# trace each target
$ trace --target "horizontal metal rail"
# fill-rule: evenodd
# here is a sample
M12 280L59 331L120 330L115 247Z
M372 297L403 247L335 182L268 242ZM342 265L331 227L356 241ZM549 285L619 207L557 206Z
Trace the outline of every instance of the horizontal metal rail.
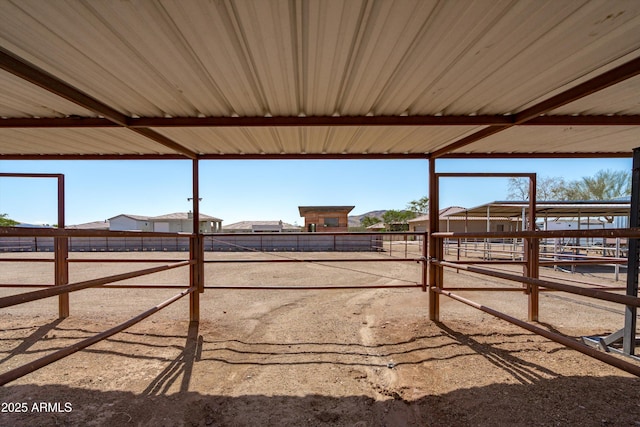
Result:
M552 238L560 238L565 237L569 238L576 237L607 237L612 238L619 237L640 238L640 228L625 228L623 229L602 229L580 230L558 230L536 231L525 231L495 232L437 232L433 233L433 237L440 239L448 239L453 238L457 239L472 238L491 238L500 239L523 238L543 239Z
M455 262L458 264L473 264L494 265L525 265L526 261L499 260L456 260Z
M75 259L71 258L66 261L72 263L160 263L158 262L166 263L186 261L185 259L103 259L105 258L97 259ZM0 257L0 262L55 262L55 259L51 258L4 258Z
M216 286L205 286L204 289L244 290L321 290L344 289L377 289L400 288L418 288L423 285L415 283L417 284L405 285L363 285L343 286L337 285L333 286L327 285L329 286L228 286L224 285Z
M283 238L287 236L358 236L367 236L384 238L386 236L424 236L426 232L398 231L372 232L337 232L322 232L289 232L267 233L231 233L227 232L217 233L202 233L201 236L228 237L247 236L247 235L255 237L270 237Z
M6 297L0 298L0 308L7 307L62 294L92 287L101 286L106 284L141 276L154 273L189 265L193 263L191 260L177 263L166 265L115 275L69 284L55 286L39 290Z
M188 288L182 292L168 299L152 308L129 320L106 331L54 352L48 355L11 370L3 374L0 374L0 385L6 384L74 353L103 340L136 324L190 293L196 291L196 288Z
M187 285L169 285L147 284L116 285L114 284L101 285L101 289L117 288L122 289L183 289L187 287ZM0 288L51 288L56 287L56 285L50 284L0 284Z
M602 259L596 259L590 260L582 259L580 260L559 260L555 261L549 260L539 262L540 265L606 265L625 264L628 262L625 260L617 260L609 261Z
M587 288L550 281L546 280L530 278L514 274L506 273L465 265L460 265L454 262L432 260L431 264L458 269L503 279L513 281L540 286L556 290L603 300L638 307L640 307L640 298L624 295L616 294L600 290Z
M632 374L640 377L640 366L631 363L620 359L614 356L591 347L567 336L552 332L485 306L445 290L437 288L432 288L435 292L446 296L516 325L525 329L568 347Z
M127 237L150 238L170 237L171 238L195 238L195 235L191 233L152 232L140 231L119 231L71 229L45 228L0 227L0 237L93 237Z
M260 259L254 260L248 259L226 260L204 260L204 263L297 263L303 263L307 262L311 263L328 262L400 262L404 261L417 262L423 262L427 260L421 257L419 258L390 258L385 258L374 259L368 258L352 258L312 259L283 258L281 259Z
M70 263L160 263L158 262L166 263L170 263L188 261L184 259L103 259L74 259L72 258L67 260Z

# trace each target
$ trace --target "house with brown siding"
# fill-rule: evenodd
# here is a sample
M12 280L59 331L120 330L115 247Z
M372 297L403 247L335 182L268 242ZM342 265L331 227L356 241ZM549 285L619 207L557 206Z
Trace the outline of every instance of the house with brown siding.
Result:
M339 232L348 231L348 214L353 210L355 206L299 206L299 210L300 216L305 218L305 230L309 232Z

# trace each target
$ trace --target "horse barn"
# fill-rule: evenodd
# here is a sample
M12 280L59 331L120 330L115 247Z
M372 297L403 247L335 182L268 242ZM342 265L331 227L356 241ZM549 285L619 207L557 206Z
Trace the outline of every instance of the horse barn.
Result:
M640 415L637 325L640 187L640 3L636 0L179 0L0 1L0 161L68 160L72 161L119 160L186 161L190 166L190 208L194 233L65 229L65 174L0 170L0 179L50 180L57 184L58 228L0 228L0 239L53 238L54 252L0 253L0 425L335 425L342 426L423 425L639 425ZM423 160L428 177L429 219L426 231L386 233L380 251L275 253L266 251L222 252L204 248L226 234L200 231L200 171L226 160ZM628 227L563 230L537 230L536 174L529 171L441 172L442 159L544 159L629 158L633 161ZM529 179L529 202L523 209L524 229L464 232L439 230L440 188L444 180L497 178ZM81 253L70 250L71 238L129 238L180 241L189 251ZM622 239L629 247L615 255L589 250L568 257L546 256L540 241L555 239ZM446 249L466 240L483 241L493 255L475 257ZM310 232L263 233L267 239L306 239ZM324 232L333 242L374 233ZM567 274L553 267L568 265L583 273ZM493 240L509 240L502 257ZM622 270L620 281L608 280L615 266Z

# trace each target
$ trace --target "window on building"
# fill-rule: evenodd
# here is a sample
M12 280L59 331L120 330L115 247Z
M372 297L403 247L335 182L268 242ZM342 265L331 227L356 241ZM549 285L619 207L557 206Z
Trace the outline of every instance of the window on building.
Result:
M339 225L339 218L335 217L327 217L329 218L324 218L324 226L327 227L338 227Z

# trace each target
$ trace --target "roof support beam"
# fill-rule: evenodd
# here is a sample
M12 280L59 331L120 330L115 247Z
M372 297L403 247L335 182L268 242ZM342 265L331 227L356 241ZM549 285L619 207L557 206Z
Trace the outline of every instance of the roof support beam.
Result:
M546 100L532 106L514 115L514 120L512 124L504 126L490 126L464 138L454 142L431 153L434 158L441 157L446 154L516 125L521 125L544 114L569 103L592 94L640 74L640 57L639 57L567 90Z
M514 116L510 115L481 116L346 116L342 117L320 116L296 117L179 117L170 118L160 117L131 118L127 119L128 129L171 127L297 127L336 126L479 126L506 126L515 125ZM559 115L555 116L540 116L523 123L518 126L640 126L640 115L592 115L582 116ZM0 119L0 128L100 128L119 127L116 122L103 118L69 116L62 118L12 118Z
M521 124L550 111L597 92L640 74L640 57L626 63L567 90L520 112L515 115L515 124Z
M130 118L104 103L74 87L6 50L0 47L0 68L12 74L95 113L120 126L127 128ZM197 158L197 153L151 130L144 136L191 158ZM145 134L136 129L136 133Z
M346 126L471 126L494 125L507 125L512 124L512 120L509 116L501 115L461 116L444 116L423 115L419 116L307 116L301 117L295 116L257 117L206 117L140 118L130 119L130 127L259 127Z

